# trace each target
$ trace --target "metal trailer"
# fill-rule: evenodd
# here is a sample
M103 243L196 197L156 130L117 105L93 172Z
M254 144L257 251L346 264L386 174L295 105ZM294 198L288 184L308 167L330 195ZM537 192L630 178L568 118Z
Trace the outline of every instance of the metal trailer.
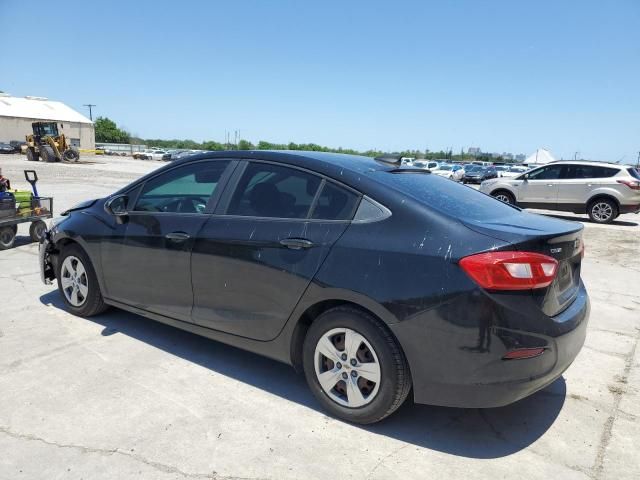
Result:
M22 223L31 223L29 232L32 241L37 242L41 241L47 228L45 220L53 217L53 197L42 197L38 195L36 184L38 179L37 174L34 170L25 170L24 172L26 181L32 185L33 195L31 204L26 215L24 209L16 210L15 214L9 217L0 218L0 250L10 249L14 244L17 232L17 226ZM19 210L23 210L22 214Z

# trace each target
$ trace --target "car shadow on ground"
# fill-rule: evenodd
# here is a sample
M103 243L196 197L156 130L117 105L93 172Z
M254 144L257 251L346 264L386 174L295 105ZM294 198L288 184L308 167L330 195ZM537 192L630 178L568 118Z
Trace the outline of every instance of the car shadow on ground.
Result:
M509 455L527 447L541 437L555 421L563 406L566 395L565 379L561 377L552 384L538 393L509 406L491 409L459 409L414 404L410 398L397 412L378 424L357 427L374 434L386 436L421 447L471 458L496 458ZM315 410L324 414L310 392L302 374L297 374L290 366L211 340L115 308L87 320L103 326L102 336L122 334L226 376ZM41 303L65 310L64 303L56 290L40 296Z

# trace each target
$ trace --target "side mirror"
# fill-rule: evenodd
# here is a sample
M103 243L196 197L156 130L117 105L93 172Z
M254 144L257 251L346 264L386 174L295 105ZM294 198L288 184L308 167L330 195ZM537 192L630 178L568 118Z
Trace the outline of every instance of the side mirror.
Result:
M529 178L529 174L527 173L525 173L522 178L523 178L524 181L527 181Z
M119 217L126 216L128 213L127 209L128 199L127 195L121 194L123 195L118 195L111 198L105 203L104 207L106 212L114 216Z

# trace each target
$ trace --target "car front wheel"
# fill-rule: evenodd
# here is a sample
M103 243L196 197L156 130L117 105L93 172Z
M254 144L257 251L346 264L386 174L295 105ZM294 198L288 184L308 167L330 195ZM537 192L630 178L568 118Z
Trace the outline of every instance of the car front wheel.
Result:
M514 196L510 193L506 191L502 190L498 190L500 191L493 192L492 195L495 199L499 200L505 203L514 205L515 204L515 200Z
M377 422L394 412L404 402L411 388L411 377L405 356L397 342L383 323L371 315L352 307L337 307L326 312L316 319L308 330L303 347L303 360L305 376L313 394L323 407L335 416L352 423L367 424Z
M108 308L103 300L95 272L87 255L77 244L64 247L59 259L57 276L58 288L68 309L73 313L80 316L87 317L101 313Z

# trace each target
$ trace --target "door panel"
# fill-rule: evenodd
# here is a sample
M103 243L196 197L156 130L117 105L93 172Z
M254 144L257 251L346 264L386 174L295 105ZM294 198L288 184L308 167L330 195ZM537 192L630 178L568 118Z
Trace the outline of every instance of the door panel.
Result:
M103 276L107 297L139 308L190 322L193 299L191 280L191 250L198 232L206 222L228 177L237 163L224 160L208 160L186 164L166 171L146 181L144 185L131 194L130 201L136 204L129 207L129 212L115 228L113 235L103 241L102 256Z
M545 204L552 208L556 207L559 185L558 180L562 177L563 165L550 165L531 171L528 175L528 179L523 181L518 191L518 196L517 201L525 206L528 204Z
M191 249L196 235L208 217L207 215L161 214L131 213L123 230L122 241L103 250L104 276L108 297L139 308L183 320L189 321L193 300L191 285L190 263Z
M277 336L313 277L325 259L331 247L348 226L348 222L333 222L263 219L236 217L214 216L209 219L201 231L193 247L192 262L192 277L194 296L193 321L202 326L259 340L271 340ZM314 245L295 249L286 247L279 242L286 239L303 239L309 241Z

